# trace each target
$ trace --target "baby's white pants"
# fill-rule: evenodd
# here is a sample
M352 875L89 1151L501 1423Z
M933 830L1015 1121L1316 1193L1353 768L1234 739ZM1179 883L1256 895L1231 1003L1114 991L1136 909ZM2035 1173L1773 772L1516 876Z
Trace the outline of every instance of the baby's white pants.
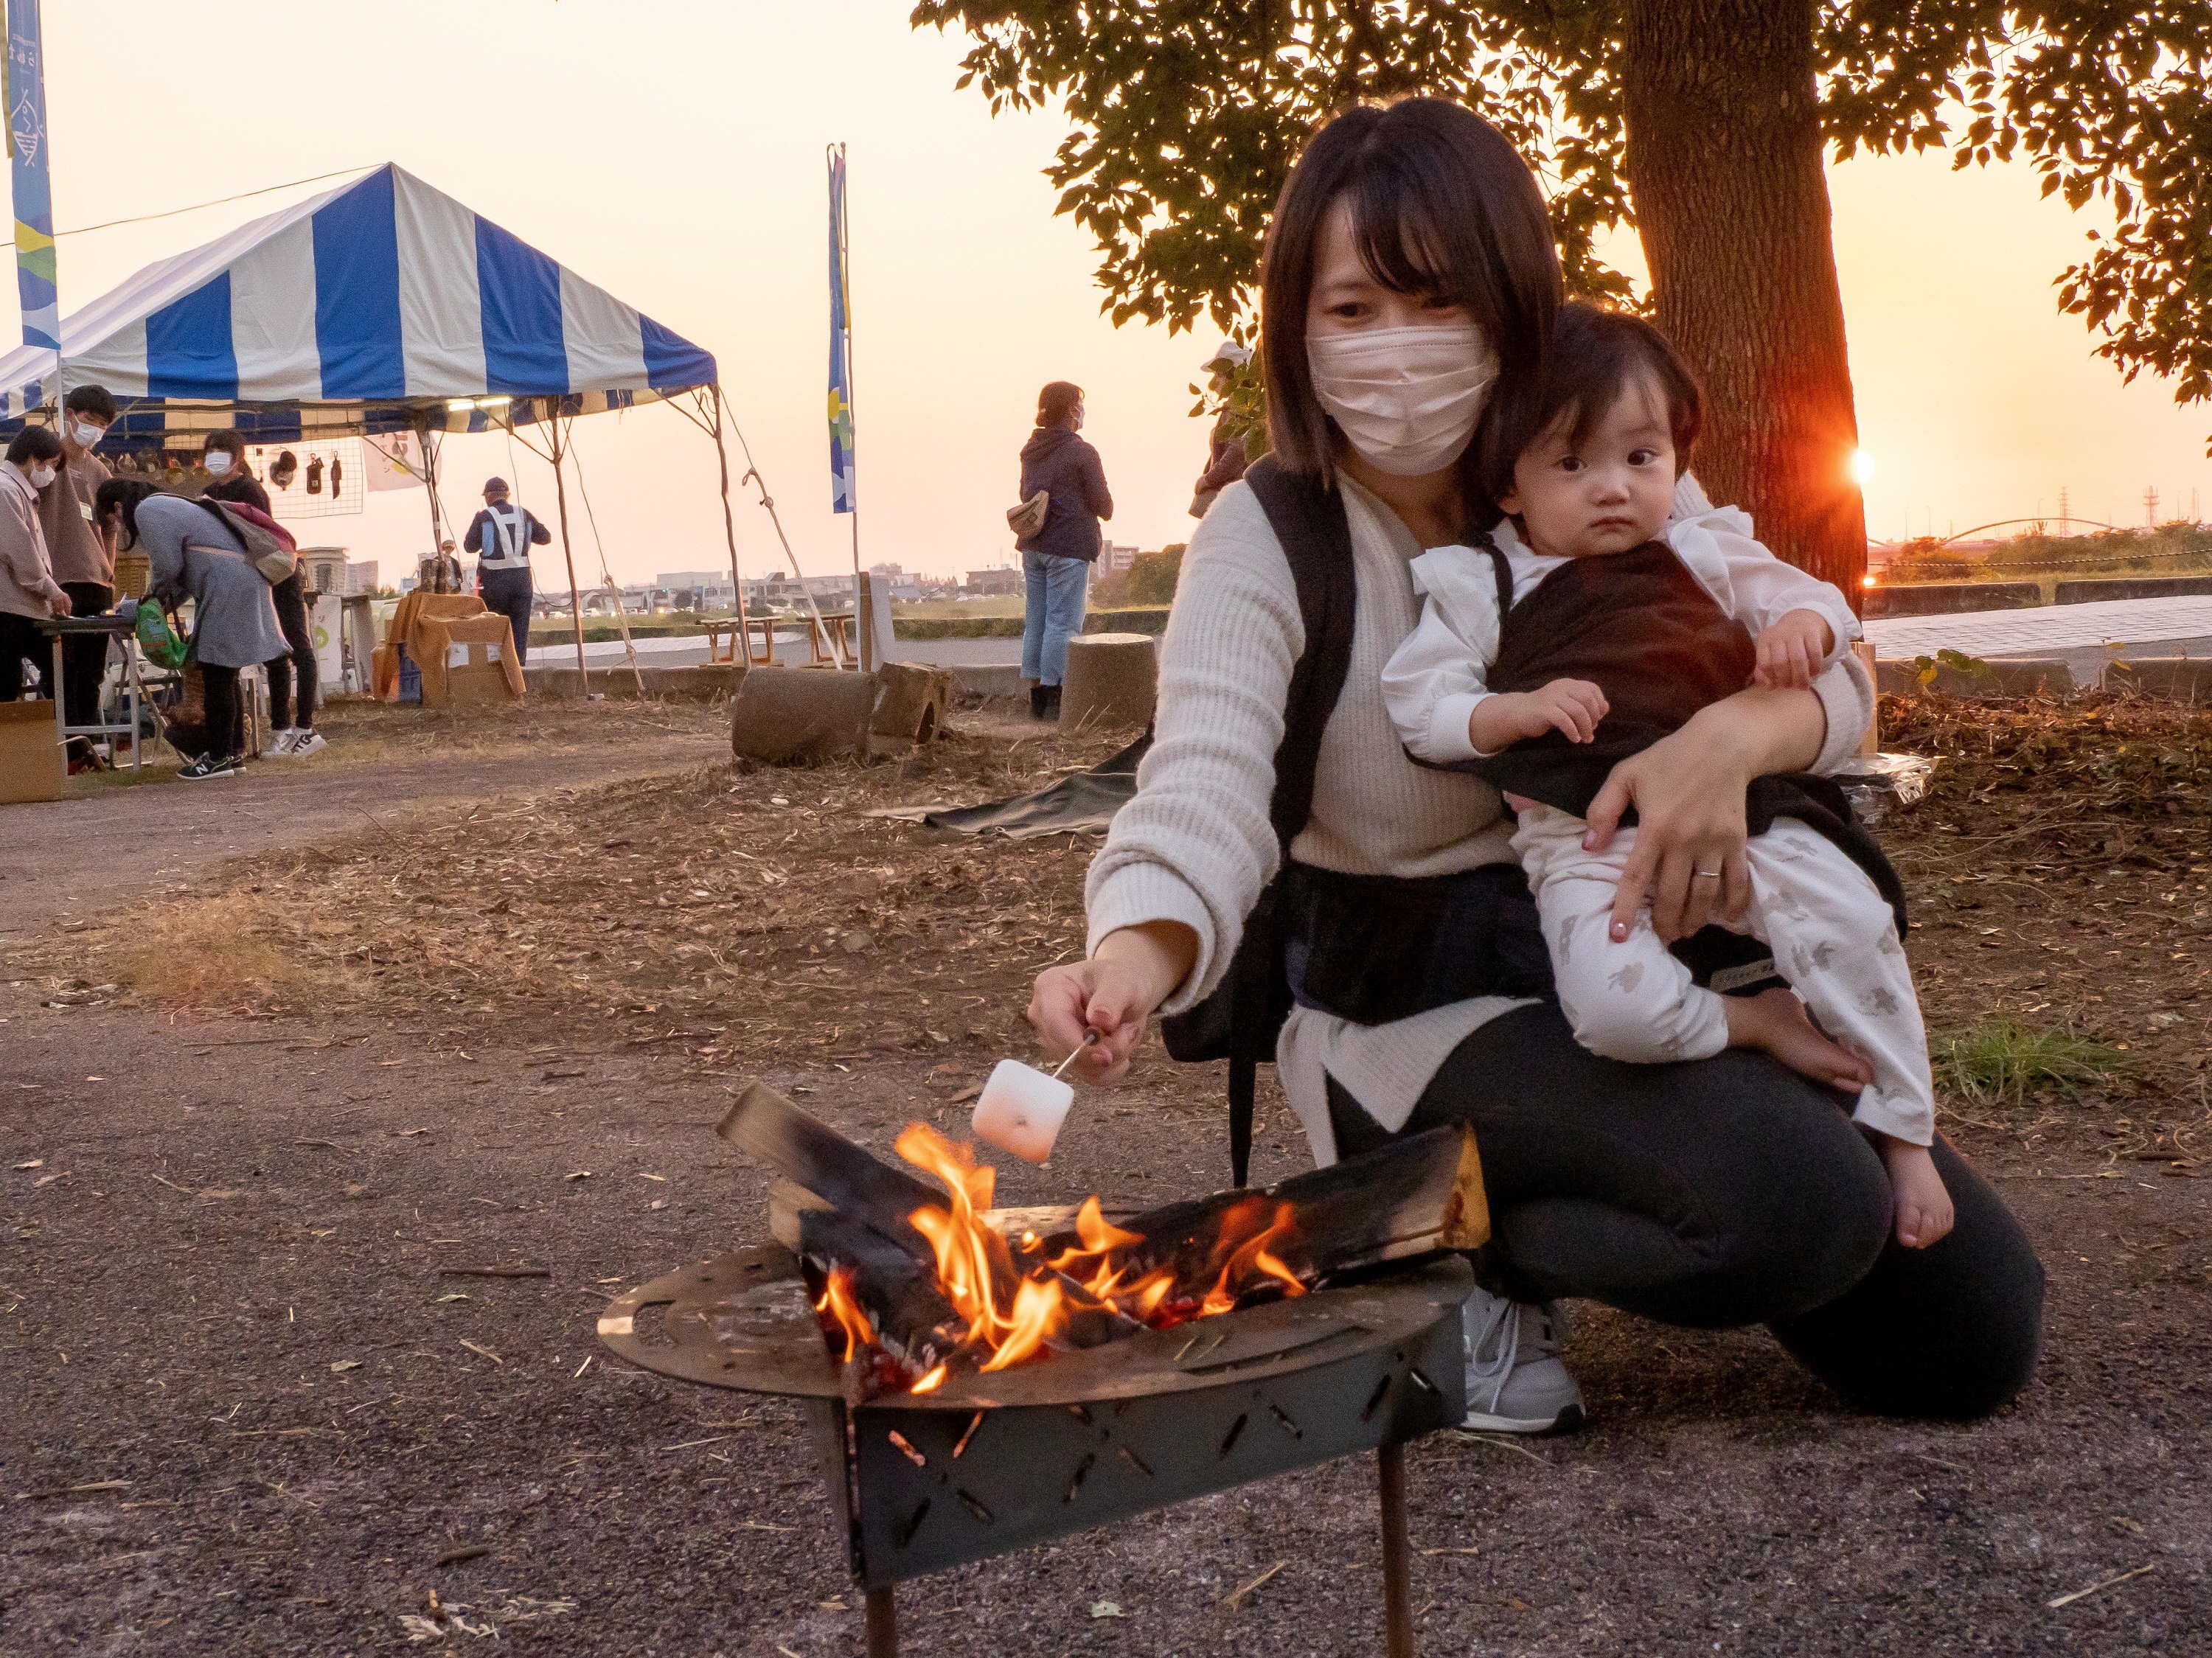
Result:
M1797 820L1783 818L1746 845L1752 896L1745 918L1728 926L1771 945L1778 972L1805 1001L1828 1036L1870 1061L1875 1079L1862 1094L1853 1116L1860 1124L1912 1145L1933 1140L1933 1090L1924 1027L1892 910L1868 875L1831 841ZM1629 1062L1651 1063L1710 1057L1728 1046L1723 995L1693 984L1691 971L1659 940L1645 907L1626 942L1608 937L1614 894L1634 841L1635 829L1623 829L1604 853L1583 850L1584 820L1548 806L1533 805L1522 811L1512 845L1527 872L1540 915L1562 1006L1581 1045L1601 1055Z

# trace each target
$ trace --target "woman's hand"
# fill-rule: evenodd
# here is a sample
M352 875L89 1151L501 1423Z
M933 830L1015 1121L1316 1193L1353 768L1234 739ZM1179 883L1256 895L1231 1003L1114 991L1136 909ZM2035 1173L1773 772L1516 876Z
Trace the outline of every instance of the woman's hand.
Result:
M66 592L58 592L48 600L51 615L56 618L66 618L71 616L73 611L72 601Z
M1680 729L1615 767L1587 813L1586 849L1601 851L1610 843L1624 812L1632 805L1640 821L1613 905L1610 937L1625 940L1640 908L1649 899L1654 931L1668 943L1688 936L1716 919L1740 920L1749 901L1745 799L1749 780L1768 773L1801 769L1816 758L1826 736L1826 712L1813 691L1748 689L1703 709Z
M1132 1053L1142 1037L1149 1015L1187 978L1197 958L1198 940L1189 928L1177 922L1154 922L1109 933L1089 960L1048 968L1036 978L1027 1014L1048 1057L1056 1063L1081 1046L1086 1031L1097 1031L1099 1040L1070 1066L1069 1075L1096 1085L1118 1081L1127 1072Z

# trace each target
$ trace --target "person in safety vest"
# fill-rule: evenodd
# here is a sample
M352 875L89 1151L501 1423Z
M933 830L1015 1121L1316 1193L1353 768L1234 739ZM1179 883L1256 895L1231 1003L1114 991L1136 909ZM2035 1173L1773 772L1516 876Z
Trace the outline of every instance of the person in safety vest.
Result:
M478 591L489 610L509 617L517 664L526 664L533 591L529 559L530 546L550 544L550 531L525 508L510 502L507 481L495 477L487 480L483 491L485 506L472 519L463 542L463 550L478 555Z

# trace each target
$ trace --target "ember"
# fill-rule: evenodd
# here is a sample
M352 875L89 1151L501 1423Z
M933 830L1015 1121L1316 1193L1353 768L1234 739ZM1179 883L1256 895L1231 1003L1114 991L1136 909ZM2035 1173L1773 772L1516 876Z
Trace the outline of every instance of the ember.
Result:
M948 1203L916 1208L906 1218L935 1256L936 1289L965 1327L954 1352L907 1389L928 1393L943 1384L953 1363L971 1363L981 1373L997 1372L1068 1348L1089 1346L1146 1328L1164 1328L1264 1300L1304 1295L1309 1286L1273 1250L1295 1228L1293 1206L1254 1195L1237 1202L1220 1218L1203 1256L1153 1266L1146 1260L1152 1240L1108 1221L1097 1196L1087 1198L1074 1214L1074 1242L1048 1257L1048 1240L1024 1230L1018 1251L987 1218L995 1191L995 1169L978 1163L973 1149L916 1121L894 1142L899 1156L942 1182ZM850 1363L864 1347L881 1347L878 1327L865 1309L850 1265L831 1264L816 1310L839 1362ZM912 1372L895 1363L874 1368L903 1381Z

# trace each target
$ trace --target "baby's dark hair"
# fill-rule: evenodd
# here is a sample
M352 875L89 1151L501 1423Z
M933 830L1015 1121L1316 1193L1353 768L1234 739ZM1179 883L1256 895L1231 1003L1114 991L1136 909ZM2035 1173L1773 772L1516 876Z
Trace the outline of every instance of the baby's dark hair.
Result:
M1549 366L1540 395L1514 408L1495 400L1478 440L1478 482L1493 502L1513 491L1515 462L1528 448L1564 424L1575 445L1585 442L1633 382L1648 380L1664 401L1679 474L1686 469L1704 420L1703 393L1695 378L1664 333L1640 318L1574 300L1560 306Z

